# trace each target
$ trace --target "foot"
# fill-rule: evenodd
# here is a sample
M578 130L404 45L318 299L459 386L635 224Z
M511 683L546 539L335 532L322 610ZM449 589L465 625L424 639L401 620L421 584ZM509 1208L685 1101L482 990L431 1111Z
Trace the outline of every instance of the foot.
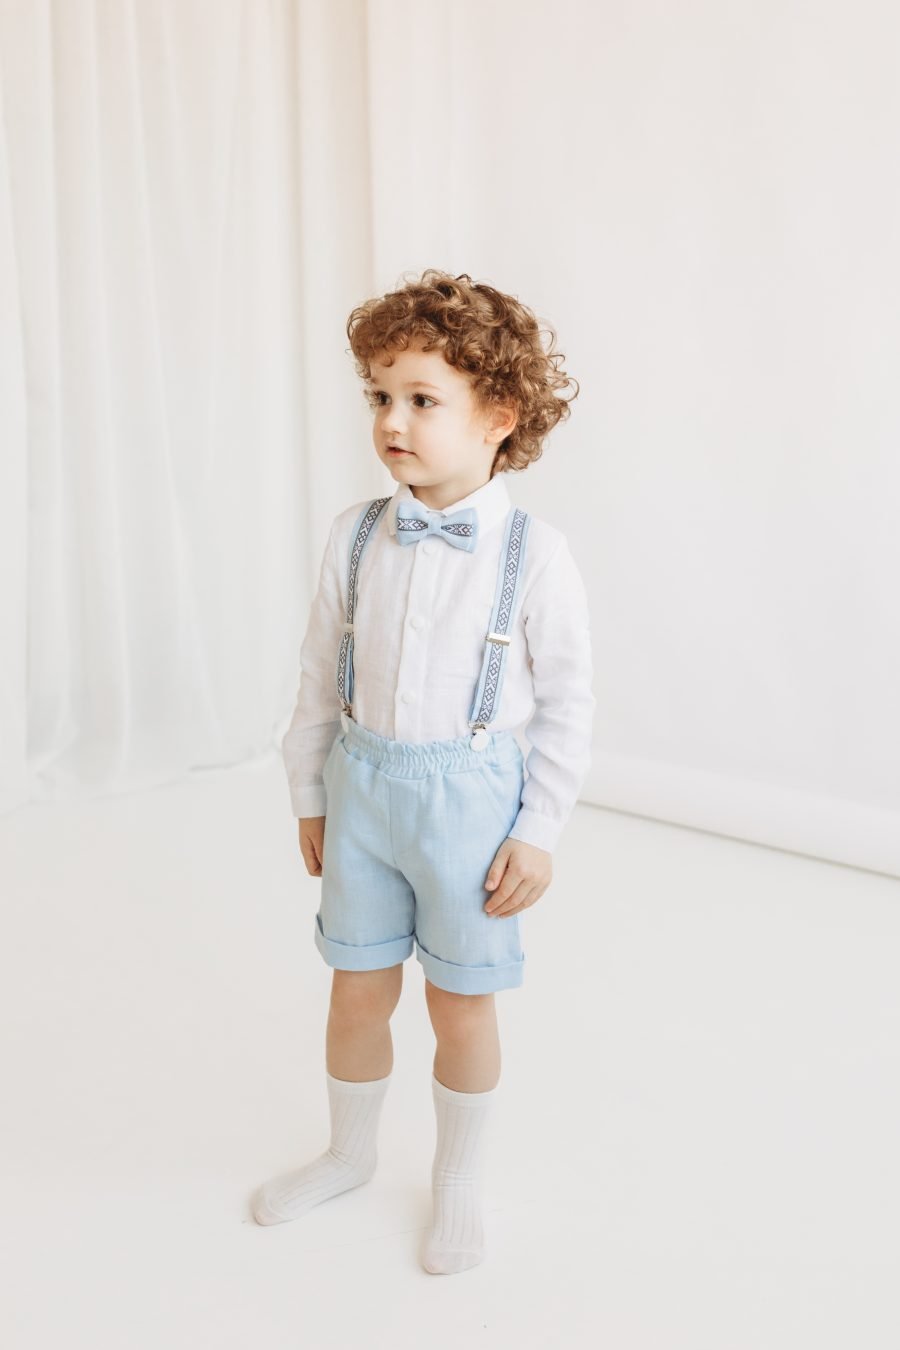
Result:
M376 1159L373 1155L354 1161L342 1159L329 1150L305 1167L278 1176L265 1183L252 1198L252 1214L257 1223L267 1226L290 1221L303 1215L320 1203L370 1180L375 1171Z
M480 1264L484 1253L484 1229L478 1188L474 1177L455 1174L442 1169L432 1168L432 1189L434 1209L434 1222L426 1241L422 1260L424 1268L430 1273L454 1274Z

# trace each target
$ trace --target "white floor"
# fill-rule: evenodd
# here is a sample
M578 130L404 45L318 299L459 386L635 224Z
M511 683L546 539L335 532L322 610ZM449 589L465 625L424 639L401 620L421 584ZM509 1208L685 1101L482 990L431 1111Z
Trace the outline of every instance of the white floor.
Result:
M319 884L302 866L279 759L155 791L83 804L30 806L0 820L2 1061L2 1168L0 1340L5 1350L232 1350L328 1350L332 1347L592 1347L631 1350L893 1350L900 1344L900 1063L900 881L613 812L579 806L555 855L553 887L523 918L526 984L498 995L504 1066L490 1129L485 1195L488 1252L482 1266L455 1276L427 1275L417 1257L430 1217L432 1035L424 1007L422 967L411 957L394 1023L395 1075L382 1115L379 1170L373 1181L280 1228L257 1227L246 1208L253 1188L271 1173L305 1163L328 1145L323 1039L331 975L311 941Z

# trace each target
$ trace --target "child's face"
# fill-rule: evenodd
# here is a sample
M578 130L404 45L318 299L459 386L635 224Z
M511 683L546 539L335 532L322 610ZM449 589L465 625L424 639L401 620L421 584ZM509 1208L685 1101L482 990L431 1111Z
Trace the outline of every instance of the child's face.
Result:
M426 497L440 496L448 503L465 496L489 480L492 463L498 446L516 420L494 414L493 430L488 416L478 411L468 376L448 363L441 351L413 347L392 353L392 365L370 361L372 377L366 391L374 413L373 441L379 457L388 466L397 482L407 482L412 489L424 488ZM393 445L408 453L392 454L388 450Z

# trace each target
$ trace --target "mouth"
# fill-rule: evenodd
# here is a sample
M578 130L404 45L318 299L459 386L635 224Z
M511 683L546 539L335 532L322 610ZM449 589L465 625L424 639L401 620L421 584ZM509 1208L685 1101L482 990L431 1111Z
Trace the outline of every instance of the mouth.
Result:
M394 456L402 456L412 453L406 450L393 446L387 446L387 454Z

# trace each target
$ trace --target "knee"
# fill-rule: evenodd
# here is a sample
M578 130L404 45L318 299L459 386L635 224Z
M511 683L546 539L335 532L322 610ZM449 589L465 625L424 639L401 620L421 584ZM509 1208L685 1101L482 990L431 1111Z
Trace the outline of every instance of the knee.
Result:
M494 1016L494 993L476 995L455 993L442 989L426 980L425 985L426 1001L430 1018L436 1035L441 1039L452 1038L465 1039L482 1031L486 1020Z
M402 964L385 970L369 971L354 971L334 970L331 998L331 1016L348 1023L369 1022L373 1020L388 1020L398 1004L402 985Z

